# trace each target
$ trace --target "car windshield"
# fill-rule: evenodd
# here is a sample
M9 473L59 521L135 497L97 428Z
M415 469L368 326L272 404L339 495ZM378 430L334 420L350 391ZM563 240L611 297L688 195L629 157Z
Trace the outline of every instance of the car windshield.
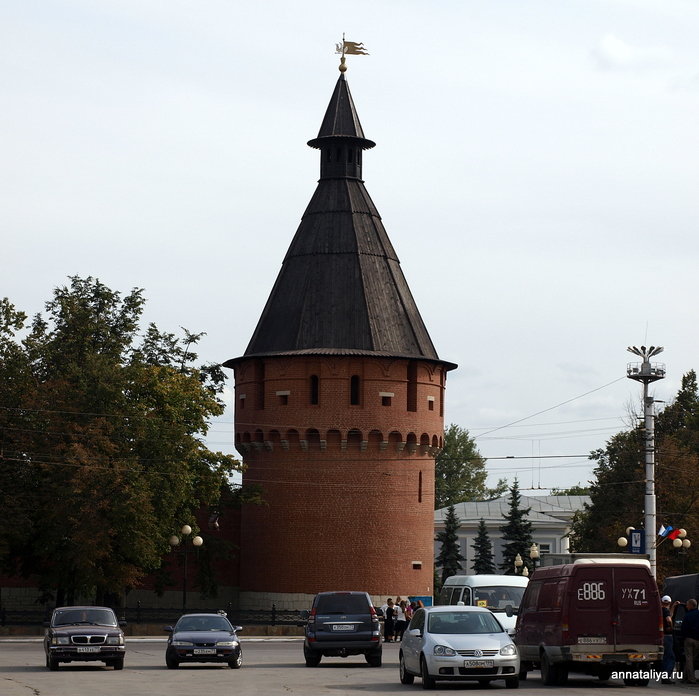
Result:
M496 611L505 612L509 606L514 612L519 608L525 589L524 587L500 586L483 586L474 588L474 606L479 606L487 608L492 611Z
M343 615L356 614L366 614L370 611L366 596L357 594L354 595L350 594L338 593L338 594L319 596L316 608L317 614L339 614Z
M181 618L177 623L175 627L175 632L188 631L233 631L232 627L228 620L222 616L214 615L216 616L186 616Z
M53 614L52 626L73 625L92 625L115 626L117 625L116 617L112 611L108 609L72 609L58 610Z
M482 634L502 632L502 628L492 614L484 612L441 611L429 614L427 629L429 633L444 634Z

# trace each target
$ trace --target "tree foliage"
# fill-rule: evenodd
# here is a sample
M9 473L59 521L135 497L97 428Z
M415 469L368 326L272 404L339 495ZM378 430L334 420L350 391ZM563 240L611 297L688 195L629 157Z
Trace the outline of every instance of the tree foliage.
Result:
M137 585L140 577L159 566L170 535L204 505L217 505L225 492L230 499L229 476L239 465L231 456L208 450L202 442L211 417L222 414L224 406L219 397L225 377L218 366L193 367L198 355L193 350L200 336L186 332L180 339L150 324L140 338L139 327L145 301L139 288L122 297L93 278L70 277L70 286L58 287L46 305L46 316L37 315L25 330L26 316L5 300L0 301L0 496L5 519L13 522L1 537L0 559L7 570L36 575L46 593L57 592L57 600L69 602L79 595L99 597Z
M522 508L518 482L516 478L509 490L509 512L504 516L506 523L500 527L503 543L503 560L500 570L511 575L514 571L514 563L517 553L521 556L523 563L532 571L529 551L533 542L532 535L532 525L527 518L532 508Z
M507 489L505 480L500 480L495 488L486 487L487 472L485 467L486 461L480 454L474 440L466 430L452 423L445 431L444 445L435 462L435 509L439 509L463 502L485 500L497 497Z
M458 573L462 568L461 562L466 560L461 554L458 539L458 531L460 527L460 521L453 505L448 508L444 521L444 530L437 533L436 539L441 545L437 558L435 562L435 566L442 569L441 576L442 585L447 578Z
M577 514L573 524L571 543L573 550L583 552L609 552L618 550L616 541L630 525L640 529L644 524L645 464L645 435L642 420L637 428L614 435L604 448L592 453L591 458L597 461L594 480L590 487L591 502L582 513ZM658 525L666 524L687 529L691 538L699 528L699 493L695 483L699 475L699 396L695 371L691 371L683 376L681 387L673 401L657 415L655 428L657 517ZM695 559L694 546L687 554L679 553L668 543L655 536L658 543L658 577L699 571L699 561Z
M492 574L496 573L496 567L494 562L493 549L492 543L489 536L487 527L483 518L480 518L477 533L472 546L475 553L473 565L473 570L475 574Z

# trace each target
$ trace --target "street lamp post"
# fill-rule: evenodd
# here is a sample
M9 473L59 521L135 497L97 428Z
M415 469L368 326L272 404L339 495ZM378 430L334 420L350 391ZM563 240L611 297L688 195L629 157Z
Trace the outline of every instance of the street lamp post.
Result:
M182 540L176 534L170 537L169 542L173 550L182 543L183 563L182 605L183 614L186 612L187 596L187 581L188 565L187 561L189 552L188 543L192 530L191 525L185 524L181 529ZM201 536L196 535L191 540L191 545L198 548L202 546L203 540Z
M532 562L532 566L533 570L536 570L537 564L540 558L540 552L538 547L536 543L532 543L532 544L529 550L529 555Z
M519 574L520 573L520 569L523 565L524 563L522 558L520 554L518 553L517 553L514 560L515 574Z

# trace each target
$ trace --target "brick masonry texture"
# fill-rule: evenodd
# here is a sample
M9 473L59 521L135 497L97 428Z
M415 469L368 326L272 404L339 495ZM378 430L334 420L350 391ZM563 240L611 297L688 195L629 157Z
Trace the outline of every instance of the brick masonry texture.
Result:
M266 505L244 507L241 528L241 592L312 594L327 589L362 589L376 596L389 596L398 592L419 596L432 594L433 572L434 457L442 445L443 423L442 410L445 370L440 363L386 358L293 356L241 361L236 367L236 444L245 462L244 483L261 486ZM351 404L351 377L358 377L358 404ZM312 404L312 376L318 377L318 404Z

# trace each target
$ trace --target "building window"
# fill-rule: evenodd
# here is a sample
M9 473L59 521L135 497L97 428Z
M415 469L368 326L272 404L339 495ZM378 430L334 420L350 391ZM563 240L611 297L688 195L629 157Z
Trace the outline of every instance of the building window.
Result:
M434 409L434 404L435 400L434 397L430 396L428 398L427 396L428 402L428 409L429 411L433 411Z
M319 379L317 375L312 375L310 378L310 405L319 405Z
M288 405L288 401L290 393L290 391L278 391L277 390L276 395L278 398L278 404L281 405Z
M550 543L542 543L538 545L540 555L541 554L550 554L551 552L551 547Z
M407 376L407 410L411 412L417 412L417 364L414 360L408 363Z
M239 407L241 410L245 408L246 394L241 394L239 397Z
M389 392L378 392L381 399L382 406L391 406L392 399L396 394Z
M350 405L360 405L360 377L357 375L353 375L350 380Z
M421 471L419 472L418 483L418 502L421 503L422 501L423 479L423 472Z

